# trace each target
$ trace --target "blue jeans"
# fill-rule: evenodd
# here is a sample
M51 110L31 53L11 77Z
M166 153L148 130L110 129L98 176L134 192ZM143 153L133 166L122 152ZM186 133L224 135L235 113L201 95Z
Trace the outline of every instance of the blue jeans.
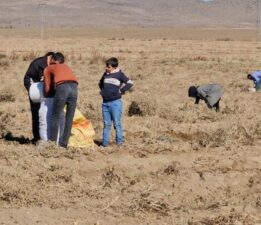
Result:
M122 129L121 121L122 109L122 100L120 99L117 100L103 103L102 106L102 110L104 126L103 131L103 139L102 144L103 146L107 146L109 143L110 136L110 132L112 121L113 121L114 128L116 131L116 142L118 145L122 144L123 140Z
M261 80L255 84L256 91L260 90L261 86Z
M71 82L66 82L68 83L63 83L57 86L56 91L56 95L55 93L54 99L51 124L51 140L56 142L57 140L60 119L63 112L65 106L66 106L66 110L65 121L64 131L62 137L59 139L61 140L59 144L60 146L67 147L69 139L71 132L74 114L75 112L78 93L77 87L77 83Z

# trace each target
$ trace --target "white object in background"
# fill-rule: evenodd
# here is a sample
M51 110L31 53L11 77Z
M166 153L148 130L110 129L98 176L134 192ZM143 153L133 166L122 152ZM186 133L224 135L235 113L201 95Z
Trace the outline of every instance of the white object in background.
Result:
M29 95L32 102L36 103L40 103L42 98L44 98L44 83L42 82L35 82L37 83L32 83L29 90Z

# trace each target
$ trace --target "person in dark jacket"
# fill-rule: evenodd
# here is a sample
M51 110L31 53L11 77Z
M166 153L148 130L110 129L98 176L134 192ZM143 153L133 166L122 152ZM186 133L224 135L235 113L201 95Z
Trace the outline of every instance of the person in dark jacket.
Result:
M24 85L26 89L28 92L28 97L29 95L29 90L32 83L39 82L42 80L43 76L43 72L46 67L52 63L52 59L55 54L54 52L48 52L48 53L41 57L37 58L31 62L27 71L25 74L24 79ZM32 128L33 136L32 143L34 143L35 144L39 139L40 141L39 126L39 117L38 113L40 108L40 103L35 103L31 101L30 96L29 98L31 111L32 117Z
M101 92L100 92L103 99L102 108L103 120L104 124L102 146L105 147L109 145L110 133L111 125L113 121L116 132L116 141L117 145L121 145L123 143L122 126L121 120L122 110L122 101L121 99L123 94L130 89L133 85L132 81L118 68L118 59L113 57L106 60L106 67L105 72L102 76L101 81L100 79L99 85Z
M200 100L204 100L208 106L208 107L212 109L213 107L218 113L220 109L219 104L219 103L224 92L223 88L221 85L217 84L207 84L209 85L197 86L199 87L192 86L189 88L188 93L189 97L194 97L195 99L195 104L198 104Z

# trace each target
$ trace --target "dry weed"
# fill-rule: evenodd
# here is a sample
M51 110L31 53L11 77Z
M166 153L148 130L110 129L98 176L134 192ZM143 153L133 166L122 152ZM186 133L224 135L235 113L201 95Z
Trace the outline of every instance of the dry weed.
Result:
M6 69L10 64L8 60L1 59L0 62L0 67L2 67Z
M9 114L10 113L5 113L0 111L0 132L1 138L5 138L4 137L8 131L8 128L11 124L11 119L13 115Z
M135 116L133 115L140 116L152 116L156 114L156 109L155 105L151 104L146 100L136 100L138 101L133 101L128 108L128 116Z
M15 96L13 94L9 93L0 93L0 103L3 102L15 102Z
M12 51L9 56L9 59L13 61L14 61L18 60L20 56L16 51Z
M195 222L188 222L188 225L202 225L200 224L209 225L226 225L239 224L256 225L260 220L258 222L257 218L254 218L249 215L243 215L239 213L231 213L227 215L225 215L215 216L202 219L201 221Z
M23 53L22 56L22 60L25 61L31 61L35 59L40 56L40 52L38 51L28 51L30 52Z
M104 181L104 183L103 187L107 187L111 188L113 183L119 183L121 180L120 174L119 176L115 171L115 167L114 166L110 168L105 171L102 176Z
M7 57L5 54L1 54L0 52L0 60L1 60Z
M240 143L244 145L253 145L253 137L247 132L246 128L240 125L231 125L231 126L224 128L219 128L215 131L209 133L201 131L196 133L195 135L195 139L200 146L203 147L212 147L210 148L229 146L233 144Z
M169 165L164 169L164 173L167 175L178 175L179 173L179 163L175 162L173 162L173 163Z
M147 214L151 213L155 213L161 216L167 216L170 210L168 204L161 199L162 200L156 200L151 197L149 192L145 192L147 193L142 193L139 197L139 198L133 200L131 203L130 207L129 207L132 214L140 213L141 212Z
M227 37L228 38L217 38L216 41L235 41L231 38Z
M90 64L98 65L103 64L105 63L106 59L106 57L97 49L93 49L91 52L90 60Z

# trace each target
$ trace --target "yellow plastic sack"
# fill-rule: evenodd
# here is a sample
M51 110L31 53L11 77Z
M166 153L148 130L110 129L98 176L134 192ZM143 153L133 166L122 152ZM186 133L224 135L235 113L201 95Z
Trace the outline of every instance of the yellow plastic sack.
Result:
M93 138L95 134L95 132L91 123L88 119L84 117L82 113L77 109L76 109L74 117L73 122L71 133L71 137L70 135L68 146L79 148L93 148L94 146L94 142Z

